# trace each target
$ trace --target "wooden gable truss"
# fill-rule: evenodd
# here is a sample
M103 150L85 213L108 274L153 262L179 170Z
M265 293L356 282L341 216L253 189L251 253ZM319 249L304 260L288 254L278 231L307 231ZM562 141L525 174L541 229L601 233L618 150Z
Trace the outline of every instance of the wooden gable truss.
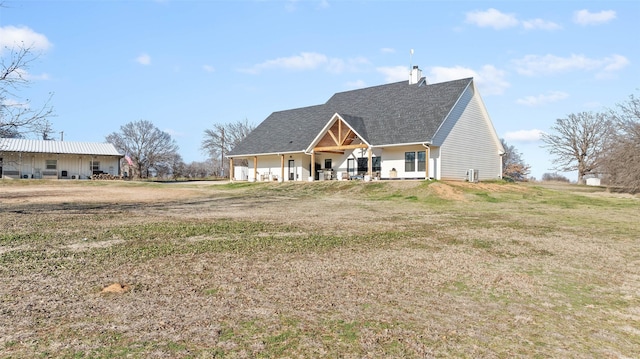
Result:
M311 151L311 174L315 173L315 154L319 152L343 154L348 150L359 149L367 149L369 158L368 163L368 173L370 177L372 173L372 152L371 147L360 138L361 143L354 143L359 136L344 120L339 114L335 114L331 121L327 124L331 124L326 130L320 133L320 140L316 141Z

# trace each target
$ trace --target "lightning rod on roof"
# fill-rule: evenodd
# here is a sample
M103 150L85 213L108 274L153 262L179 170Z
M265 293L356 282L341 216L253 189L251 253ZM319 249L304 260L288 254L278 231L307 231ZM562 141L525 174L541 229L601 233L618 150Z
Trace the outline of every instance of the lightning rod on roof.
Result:
M414 49L410 49L410 70L412 67L412 57L414 53Z

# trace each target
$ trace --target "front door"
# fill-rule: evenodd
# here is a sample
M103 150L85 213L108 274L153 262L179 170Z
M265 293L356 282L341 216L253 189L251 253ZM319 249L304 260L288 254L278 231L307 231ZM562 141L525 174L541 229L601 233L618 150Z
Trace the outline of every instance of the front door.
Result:
M294 181L295 179L295 161L293 160L288 160L288 169L289 179L290 181Z

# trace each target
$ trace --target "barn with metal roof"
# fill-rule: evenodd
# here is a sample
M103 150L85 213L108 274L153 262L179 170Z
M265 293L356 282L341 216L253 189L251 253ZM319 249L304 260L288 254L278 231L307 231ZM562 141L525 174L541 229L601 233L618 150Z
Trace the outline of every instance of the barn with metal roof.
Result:
M120 160L124 157L111 143L61 141L0 138L0 172L1 178L44 179L85 179L94 174L101 174L106 173L116 176L121 174Z

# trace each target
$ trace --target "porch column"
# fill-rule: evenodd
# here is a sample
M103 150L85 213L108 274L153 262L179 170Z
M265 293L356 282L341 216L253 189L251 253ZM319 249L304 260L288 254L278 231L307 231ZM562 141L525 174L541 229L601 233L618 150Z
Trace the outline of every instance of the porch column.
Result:
M429 178L429 171L430 153L430 148L428 145L426 148L426 166L425 171L426 169L425 175L425 179L428 180Z
M257 156L254 156L253 163L254 161L254 179L257 183L258 180L257 175L257 165L258 161Z
M310 172L311 181L314 181L315 177L315 170L316 172L315 165L315 152L312 152L311 155L311 174Z
M284 180L284 172L285 154L281 155L281 172L279 182L283 182Z
M233 158L230 158L229 163L230 163L229 166L230 167L229 170L230 181L233 181L234 179L234 169Z
M368 156L368 174L371 179L372 176L372 151L371 147L369 147L367 152Z

